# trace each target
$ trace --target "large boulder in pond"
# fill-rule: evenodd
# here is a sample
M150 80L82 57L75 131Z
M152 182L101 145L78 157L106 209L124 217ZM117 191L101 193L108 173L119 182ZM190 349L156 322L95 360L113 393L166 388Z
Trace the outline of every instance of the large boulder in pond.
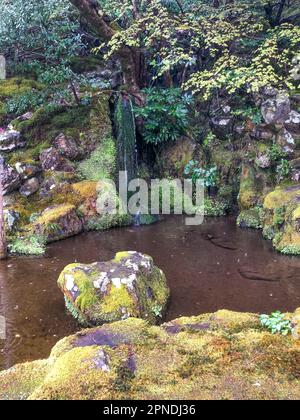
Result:
M71 264L64 269L58 280L58 284L64 295L67 308L81 324L91 326L99 325L132 317L143 318L154 324L162 317L165 311L169 296L169 291L164 273L154 265L152 257L136 252L121 252L116 255L114 259L108 262L97 262L89 265L81 264Z

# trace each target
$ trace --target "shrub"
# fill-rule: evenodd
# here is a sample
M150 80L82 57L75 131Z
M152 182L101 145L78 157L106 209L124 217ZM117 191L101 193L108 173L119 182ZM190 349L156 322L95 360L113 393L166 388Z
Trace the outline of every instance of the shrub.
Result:
M45 244L46 242L44 237L39 235L33 235L31 236L22 238L18 238L14 240L10 245L9 243L9 250L12 254L29 255L43 255L45 252Z
M147 96L146 104L142 107L135 107L135 116L144 119L143 134L144 140L148 143L156 145L172 141L176 141L179 137L185 134L189 124L189 106L192 104L193 100L191 95L182 93L181 89L166 89L153 88L149 89L145 89L144 92Z
M261 315L260 317L260 321L263 327L265 327L269 330L274 334L279 333L285 336L292 332L291 320L286 319L285 315L280 312L281 311L277 311L269 315Z
M186 176L190 176L193 182L195 182L198 180L203 180L205 188L217 186L216 185L217 181L217 166L201 168L198 161L194 161L192 160L187 164L185 168L184 173Z

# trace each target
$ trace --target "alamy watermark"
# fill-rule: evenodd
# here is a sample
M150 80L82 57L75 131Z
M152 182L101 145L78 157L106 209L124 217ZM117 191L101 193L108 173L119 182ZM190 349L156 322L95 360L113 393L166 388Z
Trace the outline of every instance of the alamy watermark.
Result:
M179 215L186 215L186 225L199 225L203 223L204 219L204 194L205 190L203 180L193 181L189 179L184 180L176 179L171 180L167 179L153 179L147 182L146 180L138 178L128 182L127 171L119 172L118 186L111 180L101 180L98 185L99 195L97 202L97 212L102 215L129 215L133 216L140 215L168 215L172 214Z
M5 340L6 338L6 322L5 317L0 315L0 340Z

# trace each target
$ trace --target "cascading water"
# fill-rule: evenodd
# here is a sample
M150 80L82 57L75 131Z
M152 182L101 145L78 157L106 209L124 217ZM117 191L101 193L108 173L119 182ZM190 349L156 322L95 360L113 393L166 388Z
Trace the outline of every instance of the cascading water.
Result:
M136 136L136 129L132 101L128 96L120 95L118 99L115 114L115 122L117 142L118 166L118 171L125 171L127 175L127 183L136 178L138 170L137 145Z

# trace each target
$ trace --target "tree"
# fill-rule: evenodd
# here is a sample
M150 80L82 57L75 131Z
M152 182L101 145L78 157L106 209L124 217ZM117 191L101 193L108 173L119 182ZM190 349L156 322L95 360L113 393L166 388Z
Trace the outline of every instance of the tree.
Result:
M97 3L97 1L91 0L69 0L79 11L102 41L108 43L111 41L121 28L116 27L109 19L102 8ZM118 50L118 55L122 68L124 79L124 83L133 94L138 94L140 90L139 70L140 64L140 51L136 48L123 44ZM112 3L111 5L111 10L114 10ZM134 8L136 14L138 9ZM133 1L133 5L137 4Z

